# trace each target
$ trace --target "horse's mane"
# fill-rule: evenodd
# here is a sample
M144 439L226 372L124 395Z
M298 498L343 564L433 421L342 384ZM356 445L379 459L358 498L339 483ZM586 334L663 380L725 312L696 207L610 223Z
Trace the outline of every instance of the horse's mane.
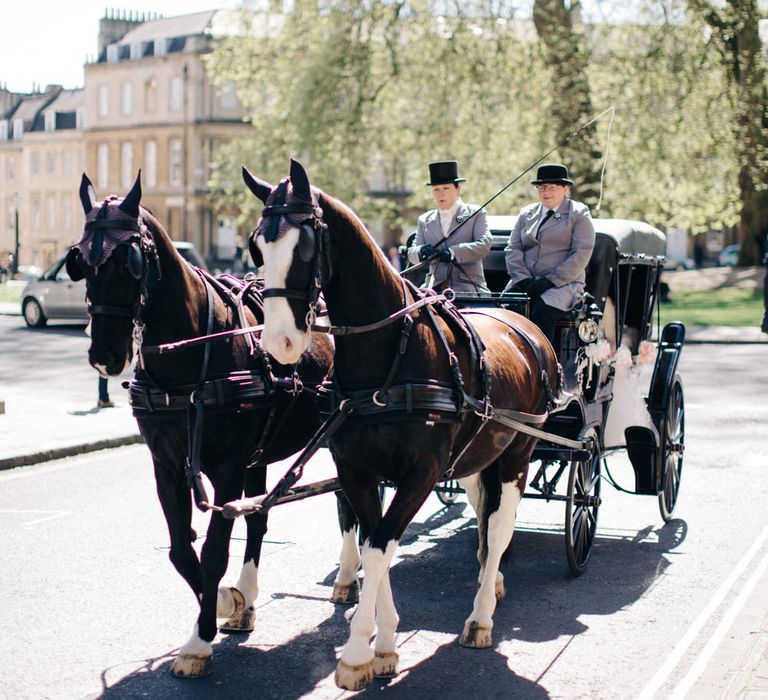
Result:
M340 200L326 193L318 188L315 188L319 204L323 211L323 218L333 232L332 236L351 237L359 239L370 252L375 265L380 268L383 274L388 277L399 286L398 275L389 263L384 253L362 221L354 211Z

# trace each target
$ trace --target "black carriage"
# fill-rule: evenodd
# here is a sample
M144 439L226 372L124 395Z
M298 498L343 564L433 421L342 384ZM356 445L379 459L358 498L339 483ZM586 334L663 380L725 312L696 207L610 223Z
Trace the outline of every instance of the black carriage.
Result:
M673 321L660 328L657 315L667 240L662 232L644 222L613 219L595 219L596 242L587 270L584 302L556 326L554 346L562 371L564 398L540 429L515 424L525 432L540 437L531 462L539 465L523 497L565 503L565 544L569 567L576 576L584 573L594 541L604 479L619 490L640 495L656 495L664 522L670 520L678 498L684 451L684 398L678 363L685 337L685 325ZM492 251L484 263L491 294L457 294L452 301L468 311L481 306L502 306L528 316L529 305L526 294L501 294L507 280L503 251L516 217L488 217L494 240ZM283 503L338 490L339 482L335 479L294 487L310 458L337 424L326 423L278 486L269 495L237 502L225 508L226 517L235 517ZM605 458L618 450L627 452L634 474L633 488L622 488L611 476ZM623 375L643 361L655 361L647 391L622 381ZM434 491L443 504L452 504L463 490L456 480L439 482ZM623 401L633 403L630 419L614 419L617 389L622 389ZM497 410L495 419L504 421L503 411Z
M569 566L575 575L583 574L595 538L603 479L624 491L642 495L657 495L663 521L670 521L679 492L684 450L684 399L678 364L686 331L682 323L668 323L659 333L651 347L667 242L663 232L643 222L612 219L595 219L596 243L587 269L585 302L556 326L554 346L562 368L566 399L548 418L533 456L540 464L523 497L565 502L565 543ZM466 307L503 303L527 315L526 296L498 294L506 282L503 250L515 217L488 217L495 243L485 265L488 282L494 295L459 295L455 302ZM634 488L622 488L611 478L605 458L615 451L626 450L634 472ZM654 358L649 351L654 349L655 361L648 390L638 397L635 385L622 380L640 361ZM455 499L461 488L454 482L437 486L438 497L446 503ZM631 405L622 409L614 403L618 374L623 402Z

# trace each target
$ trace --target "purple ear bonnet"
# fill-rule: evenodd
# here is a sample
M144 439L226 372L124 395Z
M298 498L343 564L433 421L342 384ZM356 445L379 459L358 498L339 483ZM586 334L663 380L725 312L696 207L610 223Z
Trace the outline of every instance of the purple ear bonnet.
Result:
M269 196L259 221L254 231L254 236L263 235L266 242L272 242L283 235L291 228L300 226L322 216L322 212L313 196L311 202L296 196L288 178L284 178Z
M106 261L118 245L128 242L142 231L142 226L140 221L121 210L119 206L122 200L113 194L105 199L100 208L94 208L87 214L84 234L77 246L83 259L92 267L96 268Z

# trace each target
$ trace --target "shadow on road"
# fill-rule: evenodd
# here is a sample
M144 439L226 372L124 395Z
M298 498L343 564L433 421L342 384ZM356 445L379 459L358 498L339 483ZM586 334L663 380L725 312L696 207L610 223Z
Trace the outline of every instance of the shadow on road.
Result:
M540 642L578 635L587 629L579 618L592 615L610 615L636 601L670 565L665 555L685 540L687 525L678 519L660 529L649 528L632 535L609 533L596 541L587 573L576 579L567 573L562 532L523 529L516 534L512 560L504 570L508 597L500 603L495 616L493 649L465 650L454 641L433 643L434 651L411 666L403 665L399 678L377 680L358 697L400 698L429 697L464 700L468 697L537 699L550 697L544 685L513 673L514 660L498 650L500 641ZM347 640L346 608L328 605L328 617L316 626L275 647L250 642L247 636L229 635L214 645L214 674L198 681L174 680L169 673L171 659L147 661L144 667L103 691L102 698L164 697L205 698L213 696L258 697L262 700L297 698L310 694L320 697L339 697L342 691L316 687L334 672L338 650ZM394 596L401 618L397 642L404 650L418 630L421 646L430 645L429 632L457 635L471 609L477 577L475 526L463 525L433 540L434 544L417 552L409 551L409 545L444 527L462 513L464 507L458 503L409 528L391 576ZM272 594L287 606L292 598L309 598L298 591L283 591ZM333 573L323 580L330 588Z

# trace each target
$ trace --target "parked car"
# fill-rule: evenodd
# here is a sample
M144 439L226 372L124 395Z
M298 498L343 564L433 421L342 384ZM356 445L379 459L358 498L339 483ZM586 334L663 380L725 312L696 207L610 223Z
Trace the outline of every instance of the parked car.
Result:
M86 290L84 281L73 282L66 271L65 263L66 253L41 274L27 282L21 294L21 310L26 323L29 327L40 328L45 326L49 320L56 320L87 324L89 319L85 294ZM208 269L202 257L192 243L184 241L174 241L174 245L181 256L190 264L206 269Z
M732 244L724 247L721 251L718 257L718 264L721 266L734 266L738 264L738 261L740 249L740 244Z

